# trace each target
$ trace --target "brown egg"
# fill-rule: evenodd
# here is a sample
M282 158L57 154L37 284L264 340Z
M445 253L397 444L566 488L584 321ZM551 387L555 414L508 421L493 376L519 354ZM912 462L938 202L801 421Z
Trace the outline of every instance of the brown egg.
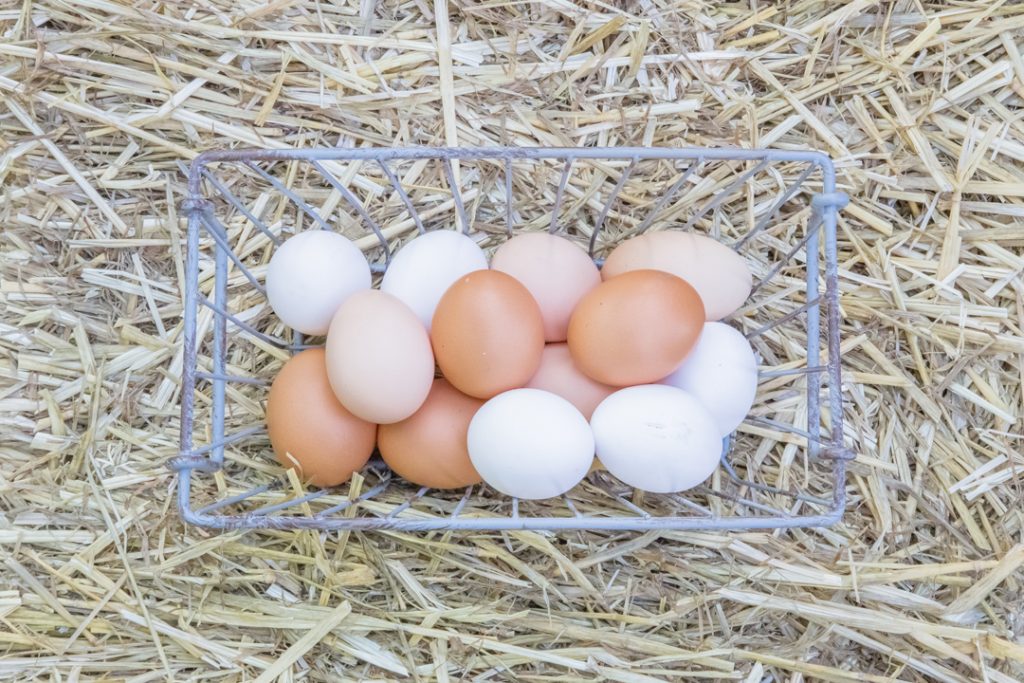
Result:
M599 382L615 386L629 386L656 382L678 367L697 342L703 327L705 316L703 304L695 289L679 277L657 270L635 270L605 281L585 296L573 313L568 332L568 345L577 367L588 376Z
M266 416L270 440L278 461L286 467L294 467L302 480L321 487L336 486L346 481L367 462L373 452L377 426L354 416L335 397L328 381L325 350L318 348L304 351L287 361L272 383L267 400Z
M597 405L618 388L597 382L580 371L572 359L568 344L564 343L552 343L545 346L539 368L526 386L551 392L569 401L589 420Z
M467 432L471 420L484 401L466 395L458 391L444 378L436 378L424 404L415 414L401 422L380 426L378 432L378 447L382 457L395 473L417 485L441 489L465 487L480 482L481 478L471 462L467 446Z
M486 399L508 390L524 386L537 370L544 346L543 322L539 307L527 289L513 277L500 271L483 270L470 273L460 279L448 289L439 302L432 321L431 338L436 359L443 374L455 388L473 397Z

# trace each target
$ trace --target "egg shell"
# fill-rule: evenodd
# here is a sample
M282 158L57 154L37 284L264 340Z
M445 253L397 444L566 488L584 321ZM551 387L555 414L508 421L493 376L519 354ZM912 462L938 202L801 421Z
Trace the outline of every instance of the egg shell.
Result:
M551 393L535 389L517 389L498 395L483 405L471 421L467 436L468 448L474 466L488 484L506 495L527 499L538 499L558 496L572 488L587 474L594 456L594 440L587 421L571 403Z
M707 322L704 326L700 339L682 365L660 383L680 388L694 396L712 415L722 436L730 434L743 420L749 412L757 392L758 380L757 360L749 343L739 331L722 322Z
M268 302L278 317L288 326L304 334L313 335L324 335L335 312L348 297L357 291L369 289L371 285L371 271L363 254L352 242L341 235L327 230L309 230L289 238L274 252L267 269L265 285Z
M374 448L377 425L354 416L336 399L328 381L325 350L316 348L301 352L286 362L273 381L267 399L266 417L269 437L277 459L283 466L296 469L300 479L316 486L326 487L338 485L346 481L369 460Z
M484 402L461 393L442 378L436 378L425 402L415 414L400 422L380 426L378 433L378 448L383 459L395 473L414 484L440 489L459 488L479 483L482 479L470 460L467 444L467 434L470 421Z
M582 297L601 282L600 272L587 253L580 246L560 236L536 232L520 234L500 246L492 257L491 268L511 275L524 285L538 303L543 319L545 340L549 342L566 341L569 320L572 312Z
M471 272L488 268L487 257L474 240L462 233L451 230L436 230L419 236L407 243L395 254L382 279L380 289L396 297L411 308L429 332L432 324L432 319L438 303L449 287L461 277Z
M608 472L627 484L646 491L664 493L681 491L694 487L706 480L718 466L723 447L723 442L713 418L695 397L678 388L661 385L641 385L620 390L603 401L595 411L590 421L594 436L597 456Z
M438 364L443 374L455 388L471 396L487 399L507 390L524 386L537 370L544 347L543 325L539 308L527 289L511 276L498 271L487 270L474 272L460 278L442 297L434 316L431 338Z
M538 370L525 386L548 391L564 398L574 405L586 419L590 418L594 410L601 401L618 388L594 381L576 368L567 343L550 343L545 346Z
M678 367L696 343L704 322L704 309L699 295L687 282L671 274L655 270L636 270L603 282L584 297L575 310L570 321L568 343L573 359L580 370L595 381L614 386L626 386L658 382Z
M602 278L607 280L634 270L653 269L671 273L689 282L702 297L707 321L719 320L735 312L746 300L752 289L752 276L745 260L733 250L708 236L678 231L667 230L646 233L623 242L610 253L602 268Z
M376 290L367 290L350 296L336 313L329 328L326 343L326 359L328 376L335 395L350 412L366 420L380 424L398 422L414 414L424 402L431 388L435 367L428 334L415 314L403 303L389 294Z

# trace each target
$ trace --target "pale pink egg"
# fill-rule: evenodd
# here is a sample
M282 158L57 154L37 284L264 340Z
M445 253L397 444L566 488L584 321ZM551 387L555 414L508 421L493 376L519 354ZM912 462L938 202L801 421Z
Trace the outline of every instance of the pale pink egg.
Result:
M550 342L566 341L569 319L578 302L602 281L600 273L584 249L568 239L547 233L534 232L518 235L505 243L495 252L490 268L509 274L523 284L537 302L542 313L545 341Z

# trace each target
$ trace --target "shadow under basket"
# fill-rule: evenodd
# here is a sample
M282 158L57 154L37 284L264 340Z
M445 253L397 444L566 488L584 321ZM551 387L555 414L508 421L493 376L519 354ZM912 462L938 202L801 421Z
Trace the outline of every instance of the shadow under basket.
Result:
M191 165L184 211L188 218L180 454L169 463L178 473L178 508L186 522L215 529L256 528L342 530L713 530L827 526L841 519L845 503L846 462L853 456L843 443L836 234L837 213L847 200L835 187L835 171L829 156L813 151L641 148L366 148L283 151L243 150L204 152ZM262 278L272 251L293 233L314 229L336 230L362 246L376 274L384 273L392 255L389 246L432 229L462 229L488 251L519 231L549 230L581 244L598 263L617 243L646 230L672 229L706 234L737 250L753 272L754 288L746 304L725 321L747 335L761 364L757 397L747 420L723 442L722 467L702 486L677 494L653 494L636 490L597 470L561 498L522 502L481 485L454 492L419 488L398 478L377 458L341 488L307 491L274 460L264 424L265 399L272 377L293 352L323 343L294 333L279 321L267 303Z

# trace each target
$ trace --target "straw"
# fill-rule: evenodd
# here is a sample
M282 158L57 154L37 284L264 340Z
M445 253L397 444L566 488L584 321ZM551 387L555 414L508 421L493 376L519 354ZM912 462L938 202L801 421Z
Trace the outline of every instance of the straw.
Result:
M0 8L0 680L545 680L928 681L1009 683L1024 680L1021 415L1024 404L1024 123L1024 6L1015 2L570 3L446 2L223 2L167 3L36 0ZM174 477L164 466L178 451L182 342L185 163L204 150L246 146L274 149L446 144L724 146L820 149L835 158L840 188L853 199L838 223L845 437L851 451L846 515L833 529L729 533L424 533L212 532L184 525L176 515ZM265 435L227 449L224 471L194 476L196 508L255 489L249 509L297 501L277 514L417 517L509 515L510 503L484 488L467 499L431 491L406 509L401 488L368 469L350 487L313 499L269 457ZM753 416L740 430L741 470L763 483L828 496L827 479L784 425L807 430L804 340L780 326L753 341L766 370ZM451 175L426 163L393 168L428 229L453 226L454 186L487 249L505 230L503 168L462 164ZM383 171L367 166L324 166L368 206L393 250L415 235L418 227ZM598 255L638 225L681 171L639 163L622 186L595 242ZM695 228L734 242L753 226L801 168L774 169L696 222ZM627 162L583 164L565 190L558 224L584 244ZM658 505L596 471L571 501L521 502L519 515L626 515ZM267 171L376 258L379 244L340 194L295 163ZM241 169L222 177L250 211L282 238L312 223L288 201ZM510 183L521 200L510 214L517 228L547 230L561 163L517 171ZM750 165L696 171L662 207L655 229L684 222ZM805 234L807 194L801 193L750 243L755 278ZM785 268L736 319L746 333L806 303L799 278ZM245 325L291 340L244 275L231 267L231 309ZM223 374L259 380L271 378L289 351L255 341L232 348ZM273 242L240 213L226 212L226 239L260 280ZM262 424L264 384L242 382L228 387L228 433ZM750 513L733 499L700 493L695 511ZM803 514L811 504L768 493L756 499L788 514ZM196 413L208 419L213 384L204 378L195 390ZM477 174L494 174L499 192L477 192ZM212 263L201 263L201 290L212 293ZM197 329L209 336L214 313L202 309ZM210 443L209 421L197 421L197 444ZM722 471L708 488L734 492Z

